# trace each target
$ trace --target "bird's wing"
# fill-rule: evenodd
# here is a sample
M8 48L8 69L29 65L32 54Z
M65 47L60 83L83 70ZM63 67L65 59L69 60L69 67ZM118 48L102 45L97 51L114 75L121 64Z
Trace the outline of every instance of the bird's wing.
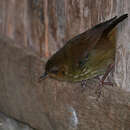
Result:
M129 14L125 14L123 15L118 18L117 17L117 16L114 17L109 20L106 21L96 25L92 28L76 36L68 41L69 45L71 43L72 44L77 42L75 41L79 41L80 42L82 40L91 38L91 36L92 34L97 32L100 31L106 34L108 34L110 31L111 33L111 31L115 26L129 16L127 15Z
M85 60L86 62L86 56L87 58L90 51L91 53L91 50L95 47L97 43L99 44L98 40L99 41L102 37L103 39L118 23L122 21L129 16L127 15L129 14L125 14L119 17L120 18L115 17L105 22L99 24L93 27L93 28L86 31L75 37L68 41L64 48L67 48L65 49L66 53L67 57L68 55L68 60L71 60L71 64L72 62L75 66L75 64L79 64L79 62L84 63ZM108 44L106 41L104 44Z
M97 33L95 32L101 31L101 32L105 30L107 27L109 25L118 17L116 16L111 19L96 25L92 28L74 37L67 42L67 44L73 44L79 42L83 40L86 40L91 38L92 35L93 37L93 33Z

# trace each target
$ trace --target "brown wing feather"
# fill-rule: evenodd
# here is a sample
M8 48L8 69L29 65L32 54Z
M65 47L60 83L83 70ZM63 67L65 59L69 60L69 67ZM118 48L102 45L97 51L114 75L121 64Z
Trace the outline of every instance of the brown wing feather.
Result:
M95 26L91 29L84 32L68 41L66 45L64 47L64 52L69 62L70 59L72 61L69 63L75 64L73 65L78 64L79 61L85 57L86 57L87 54L95 47L99 40L101 40L102 37L103 39L106 35L103 34L108 34L116 25L127 17L128 17L128 14L125 14L120 17L118 18L115 17L105 22L99 24Z

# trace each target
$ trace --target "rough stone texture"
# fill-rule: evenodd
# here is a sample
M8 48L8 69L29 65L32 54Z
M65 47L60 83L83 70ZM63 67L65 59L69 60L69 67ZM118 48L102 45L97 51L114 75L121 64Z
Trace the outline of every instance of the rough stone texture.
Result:
M0 71L1 75L0 76L1 81L2 81L0 85L1 92L0 97L1 98L0 109L3 112L7 113L13 117L18 117L19 120L32 124L37 128L37 124L41 124L41 127L47 130L49 129L51 130L48 120L46 116L43 112L42 109L44 110L44 106L41 102L40 95L37 83L37 79L33 79L38 77L39 75L37 74L39 69L38 67L40 63L40 60L39 60L34 56L29 53L27 53L23 50L21 50L18 46L13 48L14 42L8 39L1 40L3 36L0 36L0 47L1 53L0 51L1 56L0 58L1 62ZM39 95L34 96L35 93ZM34 107L31 105L35 104L35 106ZM37 68L34 67L37 65Z
M0 36L0 62L1 60L0 69L0 110L4 112L8 115L26 123L30 124L33 128L37 128L39 130L117 130L129 130L130 126L130 93L125 92L117 87L113 87L108 86L103 89L103 93L104 97L101 97L98 101L95 93L96 89L96 80L88 81L88 88L82 91L80 84L64 83L50 79L49 78L39 84L38 79L43 69L43 65L44 61L41 61L34 53L27 49L22 49L10 39Z
M1 0L0 3L0 31L13 39L18 42L21 46L26 48L30 48L34 51L39 55L45 58L47 58L48 54L51 55L65 43L65 41L80 33L94 25L101 22L110 17L115 16L117 3L116 0L93 0L93 2L90 0L35 0L21 0L23 1L15 0Z
M124 89L128 91L130 91L130 17L128 17L128 19L123 22L123 23L119 25L118 29L117 38L117 45L116 58L115 77L115 81L118 86L123 88ZM130 13L130 1L128 0L118 0L116 4L120 6L117 6L117 14L119 14L119 15L127 12Z
M31 128L26 124L24 124L20 122L8 117L2 113L0 113L0 130L34 130Z
M127 10L130 4L129 0L21 0L0 0L0 31L4 34L14 40L9 39L0 34L0 110L13 117L19 120L29 123L31 126L40 130L114 130L129 130L130 126L130 93L124 91L116 87L113 88L109 87L105 87L104 92L104 96L97 103L95 93L96 83L88 80L89 87L83 92L82 92L79 84L62 83L51 79L47 79L43 82L39 83L37 82L38 78L44 70L44 66L46 61L54 52L65 44L65 41L96 24L116 15L116 14L120 15L129 10ZM126 23L127 19L119 28L118 35L118 40L116 66L116 80L119 86L125 88L128 90L130 81L129 78L130 74L129 69L130 62L129 43L129 33L130 20L128 20L128 27ZM42 57L42 60L39 58Z

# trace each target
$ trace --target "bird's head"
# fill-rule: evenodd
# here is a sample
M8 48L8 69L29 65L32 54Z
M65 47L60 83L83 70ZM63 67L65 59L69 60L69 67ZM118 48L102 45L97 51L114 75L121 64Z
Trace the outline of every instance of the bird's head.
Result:
M46 62L45 70L44 74L40 77L40 80L42 80L48 77L60 80L65 80L67 71L67 67L62 61L58 59L58 60L54 58L50 58L52 59L49 59L47 63Z

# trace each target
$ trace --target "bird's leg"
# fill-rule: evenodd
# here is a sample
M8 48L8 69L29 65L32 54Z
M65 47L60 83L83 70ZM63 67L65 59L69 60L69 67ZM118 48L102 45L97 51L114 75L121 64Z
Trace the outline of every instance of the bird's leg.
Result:
M101 82L103 88L104 85L109 85L113 86L113 83L111 82L104 82L107 77L114 67L114 64L110 64L107 69L105 73L100 82Z
M86 89L87 80L83 80L79 83L81 83L80 89L81 87L81 92L84 92L85 87Z
M82 80L81 83L81 88L82 88L81 92L84 92L85 87L86 89L87 80Z
M113 83L111 82L104 82L107 77L114 67L114 64L110 64L107 69L104 75L100 81L100 78L98 76L99 82L98 88L96 92L98 96L99 98L101 94L101 88L105 86L103 85L109 85L113 86Z
M81 83L82 88L84 89L86 87L87 81L86 80L82 80Z

